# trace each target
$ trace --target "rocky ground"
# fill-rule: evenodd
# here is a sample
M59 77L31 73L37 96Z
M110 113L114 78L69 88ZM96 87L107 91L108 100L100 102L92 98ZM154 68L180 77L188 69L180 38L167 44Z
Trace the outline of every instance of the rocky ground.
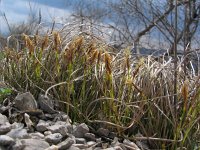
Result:
M126 139L121 139L117 138L115 134L104 128L100 128L94 133L89 126L84 123L78 124L72 124L70 118L65 113L54 110L52 101L41 94L36 102L35 98L28 91L27 93L19 94L12 102L8 99L4 100L0 107L0 150L65 150L80 150L78 149L97 150L103 149L112 150L135 150L146 149L144 143L138 142L136 144Z

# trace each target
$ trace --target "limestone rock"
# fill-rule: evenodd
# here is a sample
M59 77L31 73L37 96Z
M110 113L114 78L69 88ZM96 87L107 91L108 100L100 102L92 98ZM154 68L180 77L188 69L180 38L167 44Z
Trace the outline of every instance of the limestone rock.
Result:
M39 139L22 139L21 141L24 146L25 144L25 146L23 150L43 150L49 147L50 146L46 141Z
M106 138L109 134L109 130L108 129L100 128L97 130L97 133L101 136L106 136Z
M5 135L7 135L15 139L18 139L16 138L20 139L24 138L28 138L29 136L26 129L22 128L24 129L18 128L17 129L13 129L9 132Z
M123 145L124 143L125 147L129 148L130 147L135 149L133 150L140 150L140 148L134 143L129 140L125 139L124 138Z
M34 132L36 133L30 133L29 136L34 139L43 139L45 137L42 133L38 132Z
M37 131L42 132L43 132L47 130L48 130L48 128L51 124L51 122L49 121L39 120L38 124L36 126Z
M7 117L4 115L0 114L0 125L3 125L7 123L8 121Z
M59 133L63 135L64 136L65 136L69 133L68 132L67 126L63 125L59 125L55 124L56 125L53 125L46 128L53 133Z
M82 138L75 138L77 144L86 144L86 139Z
M14 139L6 135L0 135L0 145L2 146L13 145L15 143Z
M70 138L67 138L66 140L62 142L57 145L59 150L65 150L71 147L72 144L74 144L74 140Z
M61 140L63 136L59 133L55 133L53 134L47 135L45 138L46 141L51 144L58 144Z
M11 130L11 126L8 122L7 124L1 125L0 126L0 135L5 134Z
M29 92L25 92L27 93L19 94L19 95L15 97L14 102L14 106L18 109L22 111L36 110L37 108L37 103L35 99L31 93Z
M75 128L73 133L75 137L80 138L84 137L85 134L89 132L89 130L88 126L84 123L80 124Z
M45 95L40 94L38 98L38 102L40 109L41 109L45 112L51 114L57 113L58 112L54 110L54 104L52 100L48 97L45 97Z
M51 146L45 149L46 150L58 150L58 146L54 145Z

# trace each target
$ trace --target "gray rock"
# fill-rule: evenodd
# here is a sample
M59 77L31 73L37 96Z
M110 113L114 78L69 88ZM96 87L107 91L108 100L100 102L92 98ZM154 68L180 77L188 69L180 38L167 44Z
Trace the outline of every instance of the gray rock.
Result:
M76 147L80 149L87 149L88 150L89 146L86 144L73 144L72 146Z
M67 128L67 132L71 134L73 133L73 127L70 123L62 121L58 121L54 124L57 125L62 125L66 127Z
M72 144L74 144L74 140L70 138L67 138L66 140L62 142L57 145L59 150L65 150L71 147Z
M76 143L79 144L86 144L86 139L82 138L75 138Z
M96 138L94 134L92 133L86 133L84 136L85 138L92 141L96 141Z
M39 120L38 124L36 126L36 130L40 132L44 132L44 131L48 130L48 128L51 124L51 122L49 121Z
M53 134L47 135L45 138L46 141L51 144L58 144L61 140L63 136L59 133L55 133Z
M112 147L119 146L122 144L119 142L117 137L115 137L111 144Z
M102 143L102 145L101 145L103 149L105 149L109 147L109 143Z
M72 122L68 115L66 114L62 114L60 118L60 121L63 121L69 124L73 123Z
M89 132L89 130L88 126L84 123L80 124L75 128L73 133L75 137L79 138L83 138L85 134Z
M18 109L22 111L26 111L33 110L37 109L37 103L35 99L31 93L29 92L25 92L27 93L19 94L19 95L15 97L14 102L14 106Z
M71 124L72 122L68 115L62 112L58 112L55 117L53 121L55 122L60 121L64 122L68 124Z
M23 150L43 150L51 146L45 141L40 139L22 139L21 141L25 147Z
M75 143L76 143L76 139L74 135L70 134L67 135L69 139L70 137L74 142Z
M15 122L11 125L12 129L14 129L21 128L21 130L24 126L24 124L22 123Z
M72 145L68 150L79 150L81 149Z
M6 106L0 105L0 112L1 114L5 112L11 108L10 106Z
M88 141L90 142L87 142L88 147L91 147L97 145L97 143L93 141Z
M59 126L59 128L63 130L62 132L64 133L58 132L61 133L63 135L67 135L67 133L72 134L73 132L73 126L69 123L62 121L59 121L55 122L54 126Z
M6 135L0 135L0 145L2 146L13 145L15 143L14 139Z
M34 132L36 133L31 133L29 134L31 138L36 139L43 139L45 137L42 133L38 132Z
M44 134L46 136L52 134L52 132L50 131L45 131Z
M97 130L97 133L101 136L106 136L106 138L109 134L109 130L108 129L100 128Z
M9 132L5 135L7 135L15 139L17 138L20 139L24 138L28 138L29 136L26 129L22 128L24 129L18 128L17 129L13 129Z
M123 143L125 147L130 148L130 147L135 149L136 150L140 150L140 148L134 143L129 140L125 139L124 139Z
M137 146L143 150L150 150L150 149L146 142L140 141L136 141Z
M104 150L124 150L119 146L114 146L116 147L107 148ZM135 150L134 148L133 150Z
M67 126L63 125L59 125L55 124L56 125L53 125L46 128L53 133L59 133L63 135L64 136L65 136L69 133L68 132Z
M55 124L58 125L72 125L64 121L56 121Z
M93 141L90 141L85 144L74 144L72 145L81 149L89 149L87 150L91 149L91 150L95 147L97 143Z
M46 150L58 150L58 146L54 145L51 146L45 149Z
M5 134L11 130L11 125L8 123L4 124L6 125L0 125L0 135Z
M102 150L102 147L95 147L94 150Z
M17 139L16 142L12 147L13 150L22 150L26 147L25 146L22 142L21 140Z
M103 142L102 141L102 139L100 138L96 138L96 142L99 143Z
M3 125L7 123L8 122L9 122L6 116L1 114L0 115L0 125Z
M117 135L115 132L114 132L109 132L109 138L113 139L118 136Z
M25 123L29 130L33 130L33 123L30 118L30 117L26 112L24 115L24 119Z
M42 109L44 112L52 114L56 113L58 112L54 110L54 104L52 100L48 97L43 96L45 95L40 94L38 98L38 102L40 109Z

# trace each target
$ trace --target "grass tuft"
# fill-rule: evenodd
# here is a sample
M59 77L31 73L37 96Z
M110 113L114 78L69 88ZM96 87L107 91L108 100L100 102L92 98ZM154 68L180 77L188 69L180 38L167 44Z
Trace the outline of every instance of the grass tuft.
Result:
M135 58L131 56L129 49L116 53L102 41L84 34L74 37L69 40L64 40L59 32L53 32L53 34L44 36L36 35L32 38L23 34L25 47L19 51L9 48L5 48L1 55L1 61L0 70L2 70L1 78L4 82L17 91L25 92L29 91L37 97L41 93L45 93L54 97L59 103L62 109L68 113L73 121L80 122L86 122L96 127L101 126L106 127L122 136L135 140L146 140L152 149L172 149L175 144L175 148L194 149L199 146L200 136L199 126L200 114L200 93L199 78L187 70L187 74L184 73L181 62L178 62L177 92L178 104L174 107L173 98L173 91L174 76L173 63L171 59L158 62L151 56L140 58ZM143 137L134 136L139 132ZM64 44L63 41L70 41ZM174 112L178 112L176 117Z

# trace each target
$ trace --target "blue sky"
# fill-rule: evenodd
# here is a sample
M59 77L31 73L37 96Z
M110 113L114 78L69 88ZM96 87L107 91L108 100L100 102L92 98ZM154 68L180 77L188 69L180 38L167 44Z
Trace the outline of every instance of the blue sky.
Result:
M28 18L30 11L30 5L34 12L39 12L39 9L41 9L42 17L43 21L46 21L51 22L55 20L58 22L65 18L67 18L71 13L69 2L68 4L66 0L1 0L0 5L0 32L4 32L2 33L8 32L8 29L4 19L3 14L5 13L8 20L9 24L13 24L21 22L25 22ZM77 0L73 1L75 2Z

